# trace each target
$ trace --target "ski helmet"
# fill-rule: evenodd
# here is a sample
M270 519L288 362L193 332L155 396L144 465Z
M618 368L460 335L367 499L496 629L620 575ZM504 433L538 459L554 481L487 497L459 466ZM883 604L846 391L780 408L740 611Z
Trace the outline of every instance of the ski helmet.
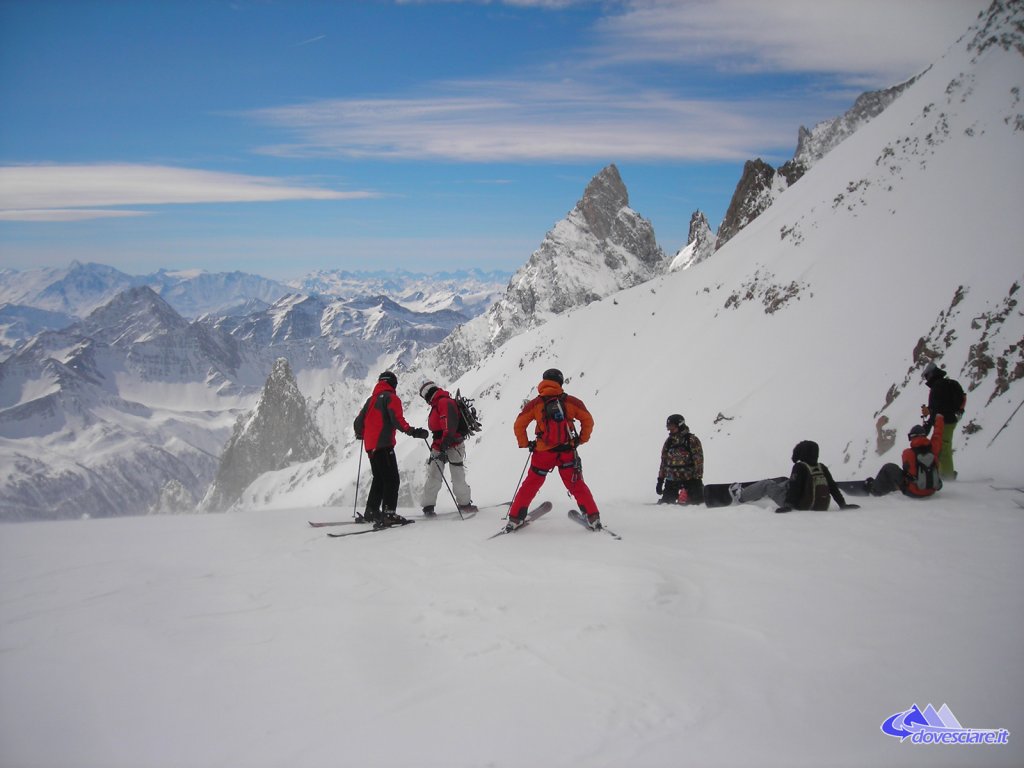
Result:
M930 361L923 370L922 377L925 382L929 383L946 375L944 370L938 367L934 361Z
M420 396L429 403L438 389L437 385L431 381L426 381L421 386L419 392Z
M670 425L674 425L680 428L685 427L685 421L683 416L679 414L673 414L668 416L666 422L666 426Z
M546 369L542 376L542 379L553 381L560 385L564 384L564 378L562 372L556 368Z
M927 437L927 428L923 425L914 425L910 430L908 434L908 440L912 440L911 441L917 437Z
M396 374L390 371L385 371L379 375L378 382L384 382L388 383L391 387L397 387L398 380Z

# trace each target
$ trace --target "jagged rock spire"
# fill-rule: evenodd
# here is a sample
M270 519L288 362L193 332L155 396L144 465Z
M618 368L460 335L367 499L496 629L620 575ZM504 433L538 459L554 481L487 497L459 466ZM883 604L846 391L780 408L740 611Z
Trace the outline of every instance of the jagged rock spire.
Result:
M223 454L215 481L202 505L203 510L216 511L228 508L238 500L245 489L262 473L280 469L292 463L311 460L324 451L325 441L312 419L286 359L280 358L275 362L255 409L236 422L233 434Z
M548 232L540 246L510 280L506 293L486 314L458 328L438 346L426 352L419 364L434 375L455 379L509 339L562 313L664 274L669 261L657 243L651 223L627 206L630 198L616 166L612 164L601 170L589 183L574 209Z
M607 239L612 232L612 225L619 210L629 206L628 192L615 165L611 164L598 173L588 184L576 208L581 212L592 233L601 240Z

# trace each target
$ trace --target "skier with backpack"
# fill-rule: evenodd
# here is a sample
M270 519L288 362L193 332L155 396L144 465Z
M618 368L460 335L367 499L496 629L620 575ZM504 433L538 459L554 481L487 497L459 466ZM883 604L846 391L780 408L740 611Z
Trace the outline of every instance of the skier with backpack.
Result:
M892 463L884 464L875 478L869 478L864 482L870 495L879 496L898 490L908 496L916 498L928 498L943 487L940 466L941 456L944 449L944 418L940 412L935 418L930 438L926 425L915 425L908 433L909 446L902 452L902 467Z
M759 481L746 486L736 483L729 487L735 503L748 503L767 496L778 505L776 513L786 513L794 509L823 511L829 508L830 498L835 500L840 509L858 509L859 505L847 503L826 465L819 461L819 446L815 441L803 440L795 446L792 453L793 467L789 479L771 479Z
M662 448L660 465L655 492L661 497L657 504L702 504L704 500L703 485L703 453L701 441L691 433L682 415L674 414L667 417L666 424L669 434Z
M956 480L957 474L954 466L952 442L955 426L962 417L966 404L966 395L961 385L956 381L948 377L947 372L932 361L927 364L922 373L922 377L930 391L927 405L922 406L921 414L925 421L925 429L933 429L937 416L942 415L945 427L942 431L942 448L939 457L939 472L944 480Z
M560 370L552 368L545 371L537 388L538 396L527 402L516 419L513 428L519 447L530 449L530 470L516 493L511 506L505 531L511 531L525 524L530 504L551 471L557 469L564 485L577 502L589 526L596 530L602 527L597 506L582 474L582 467L577 448L589 440L594 424L593 418L581 400L563 391L564 376ZM532 422L536 423L534 440L530 440L526 431ZM575 425L577 421L580 426L578 433Z
M401 401L396 393L397 377L391 370L381 373L371 395L366 401L353 423L356 438L362 441L370 462L372 478L362 519L378 528L405 524L411 521L396 514L400 480L398 466L394 451L396 430L422 440L429 436L427 429L411 427L404 417Z
M472 428L463 416L459 403L450 394L432 381L426 381L420 386L419 394L430 406L427 425L432 437L427 475L422 498L424 516L434 516L437 496L444 481L444 467L446 463L450 466L451 485L455 502L460 512L476 512L477 508L471 501L471 489L466 480L465 459L465 438Z

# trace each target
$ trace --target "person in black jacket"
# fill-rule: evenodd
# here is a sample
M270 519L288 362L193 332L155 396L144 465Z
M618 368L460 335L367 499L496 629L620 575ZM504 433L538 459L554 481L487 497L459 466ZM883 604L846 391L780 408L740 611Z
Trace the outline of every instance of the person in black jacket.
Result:
M929 362L921 375L930 391L927 405L922 405L921 415L925 420L925 427L928 431L934 427L936 415L942 414L945 423L942 433L942 448L939 454L939 473L944 480L955 480L957 476L953 459L952 439L956 423L961 419L966 403L966 394L958 382L948 377L946 371L940 368L933 362Z
M819 447L816 442L805 440L795 445L792 455L793 467L789 479L771 479L759 481L744 488L738 483L731 485L730 490L736 503L748 503L767 496L778 505L776 512L782 513L794 510L828 510L831 496L841 509L857 509L858 505L847 503L826 465L818 461Z
M377 528L410 522L405 518L398 516L396 511L400 485L400 475L394 451L396 430L415 438L423 439L429 436L427 429L410 427L404 416L402 403L395 390L398 382L396 374L386 370L378 378L377 384L353 422L353 427L357 440L361 440L369 458L372 479L361 521L374 523Z

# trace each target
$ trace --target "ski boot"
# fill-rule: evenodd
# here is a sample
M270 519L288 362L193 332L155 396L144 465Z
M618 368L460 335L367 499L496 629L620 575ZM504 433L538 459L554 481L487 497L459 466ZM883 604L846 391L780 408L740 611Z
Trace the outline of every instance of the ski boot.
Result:
M374 528L378 529L402 525L409 523L409 520L399 515L393 510L384 510L378 519L374 524Z
M516 513L511 512L510 511L505 529L507 533L515 530L526 524L528 510L524 507Z

